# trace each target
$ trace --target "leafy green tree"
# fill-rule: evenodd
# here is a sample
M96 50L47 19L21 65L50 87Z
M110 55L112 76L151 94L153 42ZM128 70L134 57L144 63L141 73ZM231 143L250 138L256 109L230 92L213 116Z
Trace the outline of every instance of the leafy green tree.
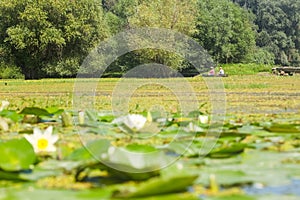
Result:
M152 27L165 28L178 31L185 34L190 35L193 33L195 25L195 19L196 9L195 11L196 1L194 0L190 1L186 0L146 0L138 6L134 15L129 18L130 25L133 27L140 27L145 26Z
M268 49L275 54L275 63L285 65L294 64L299 65L298 59L300 51L299 40L300 32L299 28L300 24L300 1L289 0L269 1L264 0L259 3L257 18L256 22L259 28L259 32L265 31L271 39L271 44L264 44Z
M184 34L191 35L195 32L196 1L194 0L144 0L136 7L134 12L128 11L130 14L128 18L129 26L135 28L144 27L148 27L163 28L173 30ZM134 52L140 59L138 60L142 63L149 62L153 62L163 64L171 67L175 69L179 69L183 68L187 66L183 58L178 55L174 53L159 49L158 50L150 49L145 49ZM172 42L176 42L175 40Z
M253 52L251 54L250 53L248 58L245 59L246 63L250 63L261 64L272 65L276 63L274 63L275 57L273 53L272 53L266 49L257 47L258 48L255 48Z
M227 0L198 0L198 9L197 30L194 37L198 39L200 44L212 55L217 62L224 63L236 63L245 61L251 52L252 53L255 48L255 33L254 26L252 22L253 18L249 13L233 3Z
M75 76L82 60L88 53L91 48L101 40L108 36L108 29L103 16L102 6L99 1L84 0L70 1L44 0L2 0L0 3L0 14L1 18L0 25L0 43L8 49L14 63L21 68L27 79L33 79L45 76Z
M235 3L246 9L248 9L252 11L254 13L256 13L258 6L258 4L259 0L231 0Z
M111 33L115 34L122 31L130 26L129 25L128 19L136 12L137 8L138 5L142 3L142 1L140 0L117 0L119 1L113 0L103 0L103 5L105 12L105 16L110 28L111 32Z
M256 40L257 47L261 47L267 50L274 55L275 61L276 64L289 65L293 65L300 66L300 1L298 0L232 0L236 3L253 12L256 16L255 23L258 28L258 32Z

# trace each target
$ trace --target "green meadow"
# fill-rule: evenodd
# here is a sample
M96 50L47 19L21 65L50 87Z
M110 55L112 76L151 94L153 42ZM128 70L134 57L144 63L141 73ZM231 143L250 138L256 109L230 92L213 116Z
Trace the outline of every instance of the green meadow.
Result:
M196 199L212 200L231 199L299 199L300 165L300 97L299 90L300 76L276 76L265 73L253 75L239 75L220 78L205 78L201 77L185 78L182 85L179 79L128 79L124 82L118 78L89 79L0 80L0 100L7 100L10 104L0 112L0 199L51 199L55 198L72 199ZM92 97L94 107L75 106L78 82L95 84ZM137 124L134 128L127 124L118 109L122 101L113 102L115 98L126 99L127 112L147 120L141 129ZM53 133L45 141L34 138L39 131ZM208 83L221 82L214 90L208 88ZM183 114L188 105L196 109ZM211 114L215 110L225 110L224 116L219 113ZM54 148L43 151L50 143ZM38 141L36 146L29 141Z
M226 111L227 115L245 115L245 120L251 115L265 116L273 113L272 117L278 115L286 117L292 116L299 111L299 89L300 81L299 76L289 77L283 77L264 74L258 75L231 76L222 79L223 86L226 97ZM43 108L52 107L56 107L68 110L73 110L73 95L75 88L76 79L44 79L40 80L0 80L0 92L2 100L8 100L10 103L10 109L21 110L26 107L39 107ZM129 90L135 90L130 97L130 110L134 112L140 112L149 109L154 105L162 106L166 111L171 112L180 108L175 92L185 94L186 88L175 87L175 91L164 86L164 81L155 78L150 85L142 79L132 79L139 82L140 87ZM117 78L105 78L103 79L86 79L87 82L98 83L95 89L95 104L94 108L97 110L112 110L112 97L116 86L121 80ZM193 102L200 105L204 104L206 105L202 108L204 112L209 112L210 108L209 95L210 91L202 77L196 77L192 78L185 78L191 88L188 92L193 92L197 97L198 102ZM176 82L176 80L169 80L169 82ZM122 91L127 94L130 91Z

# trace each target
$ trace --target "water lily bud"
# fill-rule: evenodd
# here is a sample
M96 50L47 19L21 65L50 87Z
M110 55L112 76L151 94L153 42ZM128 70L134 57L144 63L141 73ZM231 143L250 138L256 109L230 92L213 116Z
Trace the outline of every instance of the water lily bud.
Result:
M8 107L10 103L8 101L4 100L1 102L0 111L0 112Z
M151 112L148 111L147 116L147 122L152 122L153 119L152 118Z
M177 163L176 166L178 170L182 170L183 168L183 164L181 163Z
M217 194L219 192L219 188L217 183L215 174L211 174L209 177L210 183L210 187L211 191L213 194Z
M0 130L7 131L9 130L9 128L8 124L6 120L2 118L0 118Z
M73 125L72 121L73 122L71 114L67 112L63 112L61 116L62 116L62 125L65 127L69 127Z
M183 129L184 131L189 132L204 132L204 130L200 127L196 125L194 125L191 121L188 126Z
M200 123L205 124L209 123L208 122L208 116L204 115L199 115L198 120L199 118Z
M78 116L78 123L80 124L84 124L85 118L85 112L83 111L79 111Z

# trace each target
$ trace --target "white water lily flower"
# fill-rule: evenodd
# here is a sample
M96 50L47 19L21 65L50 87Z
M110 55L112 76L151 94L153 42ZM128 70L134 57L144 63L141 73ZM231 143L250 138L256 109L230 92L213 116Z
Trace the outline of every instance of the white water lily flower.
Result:
M4 100L2 100L0 108L0 112L8 107L10 103L8 101Z
M143 128L147 120L148 119L143 116L138 114L131 114L127 115L124 119L123 123L128 127L133 130L139 130Z
M189 127L185 127L184 130L184 131L189 132L204 132L204 130L200 127L196 125L194 125L191 121L188 126Z
M208 116L204 115L199 115L198 120L199 118L200 123L205 124L209 123L208 122Z
M58 136L56 135L52 135L53 128L54 127L50 126L44 131L44 133L38 128L34 128L33 133L32 135L25 134L24 136L31 144L33 146L34 150L36 153L41 152L54 152L56 151L56 147L54 145L57 141L58 140Z
M118 118L113 121L113 123L121 125L125 125L128 128L133 131L138 131L143 128L147 120L148 119L143 116L138 114L128 114L128 115L121 117Z

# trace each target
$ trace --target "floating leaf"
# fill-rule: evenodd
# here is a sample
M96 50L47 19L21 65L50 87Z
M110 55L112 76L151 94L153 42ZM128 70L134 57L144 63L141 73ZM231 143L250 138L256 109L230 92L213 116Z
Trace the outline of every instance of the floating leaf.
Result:
M300 129L296 126L292 124L272 124L269 126L265 126L264 129L271 132L288 133L300 133Z
M149 145L131 144L129 145L128 146L127 144L126 149L132 152L145 153L147 153L156 151L158 150L154 147Z
M115 118L115 116L113 115L101 115L98 117L99 121L104 122L109 122L109 123L113 121Z
M140 145L129 145L129 149L125 148L110 147L107 160L110 164L108 165L112 168L117 165L116 169L132 174L156 171L167 165L171 158L167 156L161 151L152 149L152 147Z
M21 120L22 120L22 116L17 113L16 111L8 110L4 110L0 112L0 116L6 118L8 118L15 122L17 122Z
M55 115L59 115L63 113L64 111L64 109L60 109L56 107L48 107L50 108L46 108L46 111L51 114Z
M88 120L93 122L98 121L98 114L94 111L89 110L85 111L85 112L88 118Z
M27 107L23 109L20 113L20 114L29 115L44 116L49 116L52 114L50 113L46 110L41 108L35 107Z
M237 129L238 131L238 133L242 134L246 134L259 135L266 134L266 131L262 130L263 128L251 125L246 125L242 126L243 127Z
M0 166L3 170L12 171L17 171L25 169L29 169L31 165L35 162L36 158L33 148L29 142L24 138L20 139L15 139L9 140L5 142L0 142L0 150L1 154L0 159Z
M18 172L9 172L0 170L0 180L8 180L19 181L23 181L25 180L21 177L20 176Z
M63 170L50 169L46 170L40 168L36 168L29 173L20 173L19 177L23 180L30 181L36 181L43 178L48 177L60 176L61 175L64 173Z
M62 170L67 172L71 172L72 170L77 168L80 164L80 162L78 161L71 161L53 160L47 160L38 164L38 167L45 170Z
M100 140L93 141L88 143L83 147L75 150L67 157L67 159L76 161L89 160L93 159L100 158L103 153L107 153L110 146L110 141L104 139L100 139Z
M1 171L0 169L0 180L20 181L36 181L40 179L45 177L56 176L63 174L63 171L61 170L52 170L54 169L49 170L45 170L37 168L33 169L35 170L27 170L15 172Z
M173 174L175 175L171 177L157 177L149 179L149 180L142 183L135 188L130 191L121 191L120 193L116 194L117 197L126 198L131 198L142 197L159 195L179 192L186 191L188 186L192 185L195 180L196 180L198 176L196 175L184 175L182 176L177 174Z
M207 200L254 200L258 199L252 196L246 195L227 195L229 196L225 196L213 197L207 198Z
M1 199L24 199L24 197L26 197L25 199L36 200L40 200L41 198L44 200L62 199L73 200L92 200L109 199L111 195L113 190L109 187L95 190L86 191L86 190L82 191L60 190L50 190L35 188L29 185L30 189L27 187L17 188L19 189L13 188L9 188L2 191L1 192Z
M180 155L184 155L188 157L191 157L199 155L200 152L199 151L201 148L202 143L198 143L190 141L184 141L180 142L173 142L169 144L168 143L167 149L174 151L176 154Z
M244 150L247 146L247 144L239 143L233 143L228 146L226 145L219 148L215 149L209 153L209 156L214 158L218 157L220 158L229 157L236 154L243 152Z
M192 111L188 113L188 117L194 118L198 118L199 115L203 115L204 113L200 111Z

